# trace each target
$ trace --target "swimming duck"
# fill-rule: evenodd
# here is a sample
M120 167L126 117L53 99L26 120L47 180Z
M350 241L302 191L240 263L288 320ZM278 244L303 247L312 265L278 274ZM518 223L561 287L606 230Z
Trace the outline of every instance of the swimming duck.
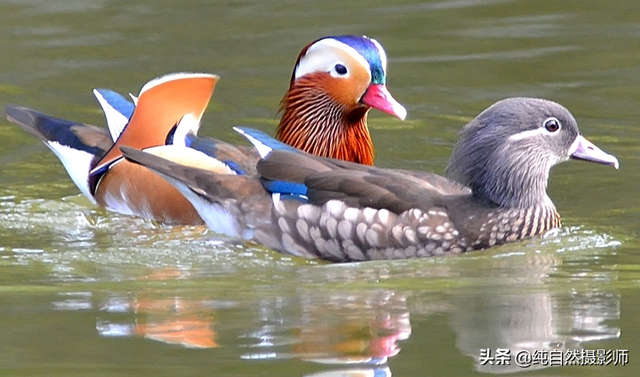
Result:
M425 257L456 254L482 249L539 235L562 225L560 216L546 191L550 169L557 164L570 159L579 159L619 167L617 158L601 150L581 135L574 117L566 108L554 102L533 98L511 98L497 102L485 110L462 129L446 170L465 190L439 188L437 175L400 170L384 169L310 155L282 144L255 130L244 128L239 129L259 150L262 158L256 166L261 178L225 176L178 164L129 148L122 148L126 158L155 170L178 188L191 201L211 230L254 241L283 253L338 262ZM240 195L235 187L243 187ZM228 221L221 225L223 216Z
M24 107L12 105L6 106L7 118L41 139L58 157L81 192L95 204L114 212L141 217L168 224L196 225L204 223L191 205L170 185L146 169L123 160L119 148L124 145L147 150L178 162L203 167L207 160L184 160L172 146L184 146L200 150L224 163L215 163L205 167L224 174L255 174L255 166L258 156L252 148L232 145L215 139L200 138L195 135L218 78L215 74L177 73L155 79L146 84L132 103L113 92L103 89L93 91L106 114L108 129L52 117ZM373 164L373 146L367 126L367 113L371 107L404 119L407 111L391 96L386 87L386 52L376 40L363 36L337 36L322 38L306 46L298 56L287 93L282 101L281 109L283 113L276 135L280 139L310 153L368 164Z

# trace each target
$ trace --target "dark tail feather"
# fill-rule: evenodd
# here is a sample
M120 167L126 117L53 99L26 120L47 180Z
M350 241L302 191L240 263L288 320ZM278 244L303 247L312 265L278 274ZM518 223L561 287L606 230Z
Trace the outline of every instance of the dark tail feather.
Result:
M7 105L5 108L8 120L45 142L49 141L56 142L75 149L85 151L94 155L101 156L109 149L113 142L107 129L53 117L22 106L12 105Z

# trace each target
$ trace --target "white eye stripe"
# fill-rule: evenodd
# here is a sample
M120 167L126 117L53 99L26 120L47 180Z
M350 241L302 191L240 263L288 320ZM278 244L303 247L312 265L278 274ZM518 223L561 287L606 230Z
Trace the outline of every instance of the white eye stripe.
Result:
M516 134L509 136L508 141L516 141L525 139L541 135L553 135L558 134L557 130L558 131L562 129L562 122L554 117L550 117L545 119L542 123L542 127L530 130L520 132ZM557 122L558 128L554 131L550 131L547 127L547 123L553 121Z
M297 79L308 74L318 72L328 72L338 74L335 71L336 64L343 64L347 69L347 73L343 75L337 75L342 78L349 77L351 69L344 61L345 57L345 53L360 64L370 73L369 63L353 48L335 39L327 38L317 42L309 47L304 57L301 58L295 72L295 78Z
M541 135L546 135L549 133L546 129L542 128L538 128L534 129L520 132L516 134L509 136L508 140L511 141L516 141L525 139Z

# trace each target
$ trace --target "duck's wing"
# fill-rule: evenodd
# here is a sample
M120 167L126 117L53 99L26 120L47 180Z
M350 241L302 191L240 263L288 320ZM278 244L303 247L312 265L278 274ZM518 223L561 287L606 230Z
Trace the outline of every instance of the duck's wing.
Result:
M341 200L350 207L386 209L397 214L413 208L427 210L440 204L443 194L435 185L428 180L425 174L411 174L406 171L389 169L383 169L340 161L320 158L304 153L280 150L274 150L258 162L258 171L264 182L266 188L273 193L298 196L312 204L322 205L331 200ZM444 179L434 174L433 176Z

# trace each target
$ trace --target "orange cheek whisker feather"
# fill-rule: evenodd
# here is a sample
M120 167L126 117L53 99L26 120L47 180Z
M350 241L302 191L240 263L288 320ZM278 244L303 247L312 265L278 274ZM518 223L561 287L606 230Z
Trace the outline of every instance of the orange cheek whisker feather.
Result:
M373 165L374 155L373 145L366 122L366 116L368 109L361 105L352 110L336 102L319 86L315 80L307 78L301 78L293 83L289 91L282 100L281 107L283 115L276 133L276 138L285 143L309 153L324 157L349 160L355 162L369 165Z

